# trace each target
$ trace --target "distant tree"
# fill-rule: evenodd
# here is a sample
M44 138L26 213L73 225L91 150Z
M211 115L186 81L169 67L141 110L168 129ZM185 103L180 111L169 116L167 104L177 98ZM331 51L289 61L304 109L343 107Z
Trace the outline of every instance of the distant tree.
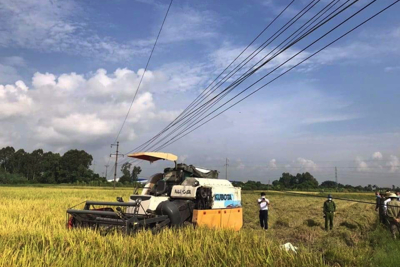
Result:
M286 188L290 188L292 179L291 180L292 175L288 173L282 173L282 175L280 179L279 180L279 184L282 186L280 187Z
M327 180L327 181L322 182L320 186L322 188L336 188L336 182Z
M303 185L306 188L317 188L319 184L317 180L308 172L305 172L307 173L303 173L300 177L300 179L299 183Z
M59 181L60 171L60 163L61 155L57 153L48 152L43 154L43 159L41 169L41 174L40 178L37 182L44 183L56 183Z
M60 170L59 183L73 183L77 181L85 181L90 180L90 176L92 176L93 172L88 170L91 164L93 159L91 155L86 152L82 150L77 150L75 149L67 151L61 158L60 161Z
M131 174L130 171L132 164L128 162L125 162L121 167L121 171L123 175L119 178L119 182L122 183L129 183L131 179L130 178Z
M125 162L121 167L121 171L123 175L120 177L119 182L127 184L128 183L133 183L137 181L138 180L138 176L141 172L141 168L137 166L134 166L131 172L132 164L128 162Z
M138 181L138 177L141 172L142 171L140 166L134 166L132 172L132 183L136 182Z
M13 156L15 152L15 149L12 147L8 146L6 147L1 149L0 152L0 163L1 167L6 171L4 172L12 172L12 168L10 164L10 161Z
M308 172L300 174L301 173L299 173L294 176L289 173L282 173L282 175L278 181L273 181L273 185L275 188L278 184L280 188L285 189L283 188L294 189L313 189L318 187L318 181Z
M27 160L28 160L29 153L26 152L22 149L20 149L14 153L10 160L10 164L12 167L10 168L10 172L22 175L26 177L27 179L28 175L28 164Z

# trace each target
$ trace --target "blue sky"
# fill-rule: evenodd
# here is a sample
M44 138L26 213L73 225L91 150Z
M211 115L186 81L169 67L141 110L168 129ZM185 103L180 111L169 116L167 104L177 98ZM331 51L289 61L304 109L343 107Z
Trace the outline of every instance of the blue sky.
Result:
M400 5L396 5L389 10L216 119L165 150L178 155L185 162L208 168L217 168L223 175L225 158L230 160L229 177L236 180L259 180L265 182L279 178L280 173L310 171L321 181L334 178L334 166L339 168L339 179L342 183L363 184L399 185L400 129L399 123L400 23L398 17ZM39 147L62 153L71 148L85 149L94 155L96 172L102 173L110 152L109 144L113 142L131 101L169 3L163 0L72 1L40 0L1 0L0 5L0 120L3 129L0 134L0 146L10 145L30 151ZM120 138L122 151L127 152L150 138L176 117L290 1L266 0L230 1L194 1L174 0L142 86ZM393 1L380 0L329 37L298 56L302 59ZM238 89L243 88L271 70L277 63L298 51L322 33L322 29L294 47L275 62L262 69ZM311 1L297 0L263 36L263 41ZM331 27L371 1L360 0L343 16L332 22ZM149 175L165 165L140 163L144 170L143 176ZM318 11L331 1L321 0L314 8ZM250 48L257 47L261 39ZM304 23L309 17L299 20Z

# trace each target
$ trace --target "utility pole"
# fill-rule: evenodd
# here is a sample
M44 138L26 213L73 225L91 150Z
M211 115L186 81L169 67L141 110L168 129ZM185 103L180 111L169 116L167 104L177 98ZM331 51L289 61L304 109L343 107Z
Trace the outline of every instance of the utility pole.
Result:
M226 164L224 165L226 168L226 181L228 178L228 166L229 166L228 162L229 162L228 158L226 158Z
M338 182L337 171L337 167L335 167L335 177L336 187L336 191L338 191Z
M114 178L113 189L115 189L116 181L117 169L118 161L118 157L119 155L123 157L124 156L123 154L119 154L119 142L118 140L116 144L111 144L111 149L114 146L116 146L116 152L115 154L110 154L110 158L113 155L115 155L116 156L114 172Z
M109 165L107 164L108 165L104 165L106 169L105 173L105 177L107 181L108 169Z

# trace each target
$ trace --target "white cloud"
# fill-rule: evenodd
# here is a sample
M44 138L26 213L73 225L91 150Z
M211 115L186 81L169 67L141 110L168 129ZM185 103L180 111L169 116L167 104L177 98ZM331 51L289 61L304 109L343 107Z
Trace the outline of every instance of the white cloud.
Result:
M276 170L277 168L277 166L276 159L271 159L269 163L268 169L269 168L271 170Z
M296 163L298 163L304 171L310 172L311 171L316 171L318 168L317 164L313 161L308 159L306 159L299 157L296 161Z
M14 66L10 64L1 64L0 62L0 84L3 83L12 83L17 80L21 79L21 78L15 66ZM3 63L7 63L5 59Z
M322 64L343 63L347 63L351 62L359 64L361 60L365 59L368 60L376 60L376 56L381 57L391 55L389 56L400 55L400 51L398 44L400 40L400 35L398 34L400 27L392 28L384 30L381 29L377 30L369 30L368 32L364 32L357 37L357 41L353 41L338 45L333 46L324 50L314 57L313 61ZM391 69L390 67L384 70L387 71L393 71L397 68Z
M253 69L260 66L260 65L267 60L271 60L261 68L258 72L264 71L271 71L285 62L285 64L273 73L279 73L297 64L308 56L311 53L305 51L295 56L300 50L296 48L290 48L276 56L273 55L280 49L275 50L275 47L267 47L263 50L254 52L258 47L256 44L248 48L232 66L230 69L236 68L240 63L242 68L234 75L230 79L236 78L251 68ZM220 48L211 53L210 58L213 62L213 64L222 70L223 69L244 50L245 46L235 46L225 42ZM301 65L304 66L310 64L310 61L307 61ZM255 57L248 61L247 56ZM244 59L246 64L241 64ZM269 81L269 78L265 79Z
M128 69L117 69L113 74L108 74L102 69L87 77L74 73L65 73L57 76L51 73L35 73L32 78L32 88L28 88L22 81L18 81L13 85L0 85L0 119L4 124L8 120L10 124L18 126L23 134L22 138L29 138L32 146L35 141L56 147L73 147L77 145L96 145L100 147L108 143L115 137L131 103L135 87L138 83L140 75ZM161 74L151 72L143 82L143 86L134 103L119 141L130 141L136 139L140 133L151 128L158 123L170 121L178 115L177 109L164 110L158 107L153 98L153 93L149 91L149 85L155 85L160 79ZM169 80L163 80L167 85ZM16 138L14 143L19 143Z
M0 22L2 26L2 31L0 31L0 47L18 47L38 50L46 52L63 52L85 56L90 56L110 61L116 61L125 60L135 55L146 53L150 49L140 42L134 44L130 43L120 43L107 36L100 36L93 31L82 17L84 13L79 5L74 1L48 0L4 0L0 2Z
M117 62L126 61L135 56L148 55L159 28L159 24L155 25L154 31L149 34L152 38L120 41L113 37L99 32L91 25L91 21L86 19L87 14L78 1L46 0L2 0L0 4L0 24L3 28L0 32L0 47L17 47L38 50L44 52L60 52L94 58L106 61ZM160 44L195 40L200 41L216 36L215 29L217 25L215 15L187 7L182 8L177 6L172 9L164 27L162 37L159 41ZM155 12L165 13L166 6L157 6ZM12 59L17 63L16 59Z
M400 66L391 66L389 67L385 67L384 70L386 72L395 72L400 71Z
M33 77L32 80L32 85L37 88L43 87L46 86L55 86L56 84L56 76L52 74L48 73L43 74L38 72L36 72Z
M372 156L373 159L376 159L381 160L383 157L382 153L378 151L379 152L374 152Z
M106 120L99 119L97 114L84 114L74 113L62 118L53 118L50 125L53 125L56 131L65 133L66 134L83 134L81 135L87 134L92 136L105 135L109 135L112 131L113 125L109 125Z
M33 99L29 96L27 94L28 89L25 84L21 81L17 81L14 85L0 85L0 120L29 115L32 110L33 106Z
M357 170L360 172L368 171L369 169L369 168L368 164L359 157L357 157L356 160L357 166Z
M200 10L187 7L182 7L176 6L171 9L168 19L165 24L160 42L170 43L173 42L189 41L194 40L201 41L218 36L216 30L218 27L219 23L216 15L208 11L200 11Z
M246 167L246 166L241 159L238 159L237 162L236 169L240 170L244 170Z
M3 60L3 62L7 65L21 67L22 65L22 67L26 65L25 59L19 56L11 56L9 57L5 57Z
M313 117L309 117L303 120L302 123L307 124L327 123L328 122L337 122L346 121L358 118L360 116L353 114L347 115L337 115L327 116L323 114L314 114Z
M355 41L351 41L344 44L337 45L327 48L301 64L294 70L302 72L307 72L313 70L322 65L355 63L357 64L362 60L374 60L373 55L381 56L394 55L400 55L400 50L397 45L400 40L400 28L393 28L383 32L373 32L366 34L360 34ZM266 64L261 70L266 71L270 71L288 60L290 60L277 70L276 73L280 73L297 64L320 48L317 46L312 46L296 56L295 55L307 45L304 44L300 46L296 45L288 49ZM243 46L235 46L225 42L220 49L216 50L212 53L211 58L216 66L223 67L227 67L227 62L231 62L244 48ZM243 69L246 70L273 50L275 51L267 58L276 53L274 45L266 48L252 59ZM244 59L258 47L256 44L247 49L245 53L240 58L238 62ZM398 70L398 66L394 67L388 67L384 70L388 72ZM315 39L306 39L310 41ZM295 56L293 59L289 59L293 56ZM332 38L328 37L328 40Z
M390 167L390 172L394 173L395 172L396 172L400 170L400 161L398 157L393 155L391 155L390 158L390 160L386 165Z

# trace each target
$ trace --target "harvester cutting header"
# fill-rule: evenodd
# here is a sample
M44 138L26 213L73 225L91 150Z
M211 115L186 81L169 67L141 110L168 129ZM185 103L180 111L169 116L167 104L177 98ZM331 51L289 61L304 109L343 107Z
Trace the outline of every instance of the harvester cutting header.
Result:
M165 168L163 173L157 173L150 177L140 195L131 195L128 201L124 202L121 197L117 197L117 202L86 201L83 210L68 209L68 228L89 227L95 229L102 229L106 231L116 228L122 229L128 235L142 229L151 229L154 233L166 227L177 227L192 223L196 226L206 226L218 228L230 228L238 231L242 226L243 222L241 203L241 188L235 187L227 180L218 178L218 172L214 170L208 170L181 163L177 164L178 157L172 154L157 152L142 152L127 155L129 157L149 161L166 160L174 162L174 167Z

